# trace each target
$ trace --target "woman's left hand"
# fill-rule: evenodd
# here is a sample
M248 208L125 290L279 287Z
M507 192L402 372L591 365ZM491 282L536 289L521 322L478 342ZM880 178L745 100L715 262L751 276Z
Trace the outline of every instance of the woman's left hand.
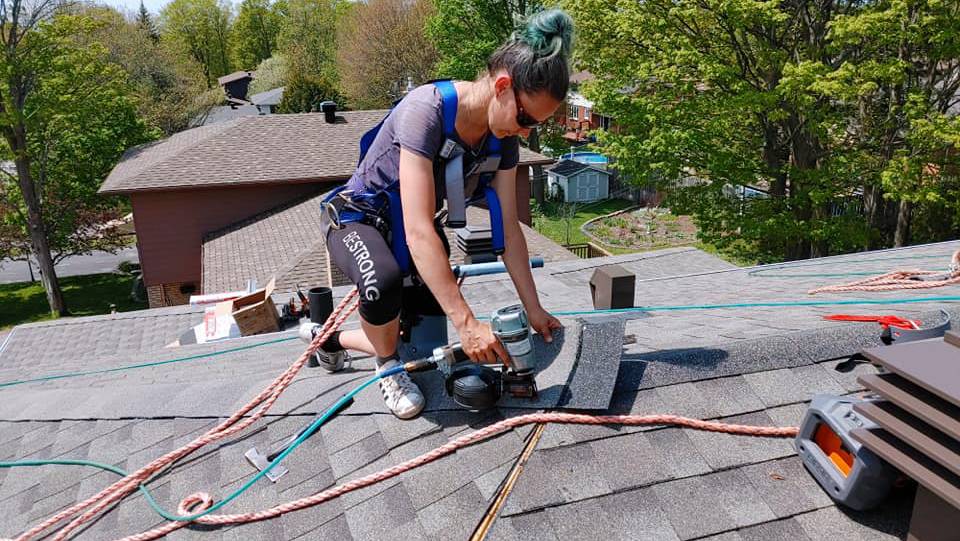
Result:
M541 307L538 307L532 310L527 310L527 316L530 327L541 336L544 341L548 343L552 342L552 331L563 327L558 319Z

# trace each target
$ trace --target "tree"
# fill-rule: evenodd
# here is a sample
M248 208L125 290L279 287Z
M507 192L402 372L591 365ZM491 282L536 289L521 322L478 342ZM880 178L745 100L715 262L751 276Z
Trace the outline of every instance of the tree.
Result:
M195 60L201 67L208 85L212 86L216 84L217 78L231 72L232 67L229 56L229 39L231 10L230 5L223 0L173 0L163 8L160 15L161 25L161 37L177 50Z
M956 108L960 103L960 2L953 0L945 2L887 0L867 4L857 13L836 18L832 25L832 43L844 51L849 59L815 89L847 105L849 119L846 125L850 145L856 152L866 181L864 189L869 221L877 244L904 246L911 239L913 215L927 218L925 226L918 231L921 240L928 241L950 238L960 230L960 202L957 198L960 139L960 121L956 116Z
M843 113L830 99L816 94L797 77L811 64L833 69L843 61L827 40L830 20L855 8L856 2L818 2L799 0L778 3L743 0L651 0L639 3L610 0L583 0L570 3L578 22L579 58L584 68L598 76L595 81L584 83L583 90L604 112L617 119L620 133L600 133L599 140L605 151L616 158L620 169L632 179L660 178L670 182L693 176L696 186L678 191L672 202L681 211L695 213L704 239L724 247L740 246L759 259L801 258L853 248L864 241L868 231L861 219L833 212L833 203L852 193L858 182L842 147L834 146L833 131ZM769 187L769 198L744 201L730 195L743 186Z
M287 78L288 71L286 57L278 53L262 61L256 68L256 78L251 82L248 90L248 94L255 94L263 92L283 86Z
M278 107L278 113L299 113L319 111L319 103L329 100L336 102L341 110L343 110L343 99L332 84L321 77L311 77L295 76L287 81L281 102Z
M427 34L438 51L439 59L436 70L439 77L472 80L486 65L487 58L511 34L524 18L542 8L542 2L536 0L435 0L435 13L428 23Z
M208 91L207 80L200 65L188 55L179 53L170 43L159 43L154 41L147 30L138 22L129 22L115 9L104 7L85 7L81 12L99 22L90 37L91 42L102 44L107 49L109 61L122 67L127 74L136 95L136 104L139 114L151 128L160 130L163 134L168 136L193 126L205 117L212 107L222 102L223 94L219 87L212 92Z
M138 12L136 18L136 25L148 35L155 44L159 44L160 36L159 31L158 31L151 15L144 5L143 1L141 0Z
M888 0L877 2L791 0L787 2L653 0L637 3L612 0L578 0L570 3L579 22L581 62L599 78L584 85L585 93L618 120L622 133L601 135L602 146L632 178L697 179L693 188L674 190L673 205L695 214L704 239L724 247L734 247L762 260L792 259L907 242L911 215L920 207L928 225L957 207L957 123L949 112L960 86L958 1ZM768 187L769 197L743 200L733 196L743 187ZM951 236L943 227L926 239Z
M2 167L0 194L3 198L1 232L6 238L0 244L11 255L21 255L27 246L38 263L51 312L62 316L67 312L53 263L66 255L99 247L99 242L109 236L101 226L107 220L109 204L95 198L99 183L128 145L146 141L150 137L136 115L122 71L106 61L103 48L85 41L95 24L89 17L69 15L64 5L55 10L48 4L23 5L19 1L5 4L1 13L3 56L0 61L4 74L0 88L0 130L7 145L2 149L3 158L12 161L13 168Z
M336 40L336 30L339 22L352 8L352 3L342 0L289 0L285 7L285 14L278 37L278 49L287 59L288 78L298 84L309 80L322 79L330 84L336 85L339 80L335 62Z
M239 12L231 30L234 65L242 69L251 69L266 59L270 58L277 46L277 37L282 20L280 9L283 5L273 5L267 0L244 0L240 5Z
M340 27L338 41L340 46L337 52L341 86L352 105L358 108L387 108L399 96L393 93L394 88L405 83L408 77L419 83L425 82L431 78L436 60L436 50L422 32L433 11L431 0L372 0L365 4L358 4Z

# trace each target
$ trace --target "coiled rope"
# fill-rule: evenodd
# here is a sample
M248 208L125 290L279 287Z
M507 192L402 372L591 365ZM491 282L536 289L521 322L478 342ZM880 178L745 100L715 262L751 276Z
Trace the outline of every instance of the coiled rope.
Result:
M844 284L822 287L810 290L809 294L858 291L875 292L889 291L907 289L927 289L952 285L960 284L960 249L953 254L949 271L945 274L940 271L914 270L897 270L884 274ZM943 275L942 279L922 279L928 276Z

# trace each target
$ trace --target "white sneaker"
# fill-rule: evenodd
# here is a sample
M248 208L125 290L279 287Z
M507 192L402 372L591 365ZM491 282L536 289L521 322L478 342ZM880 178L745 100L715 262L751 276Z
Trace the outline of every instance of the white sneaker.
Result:
M333 373L342 370L346 364L352 360L349 354L345 349L337 352L327 352L320 348L313 354L308 362L308 366L313 367L321 366L329 373ZM322 328L322 325L308 321L301 324L299 328L299 334L300 338L309 344L312 342L316 332Z
M409 419L418 415L422 410L425 404L425 399L419 388L410 378L409 373L402 372L378 381L385 403L395 416L401 419ZM378 374L401 365L399 361L395 359L387 362L377 368Z

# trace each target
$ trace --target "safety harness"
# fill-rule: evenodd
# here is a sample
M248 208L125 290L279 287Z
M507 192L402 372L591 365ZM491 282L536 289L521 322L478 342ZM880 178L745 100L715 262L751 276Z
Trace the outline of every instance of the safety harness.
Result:
M456 139L455 125L458 98L452 80L432 81L441 93L444 141L435 163L434 174L441 175L446 193L446 214L444 225L451 228L466 227L466 207L485 199L489 211L493 251L498 255L504 252L503 218L499 199L491 184L499 167L501 155L501 140L490 133L486 138L470 170L464 172L464 156L466 151ZM361 222L376 227L387 239L401 272L405 275L410 273L410 255L405 236L399 178L381 189L346 190L346 184L336 189L324 199L323 206L332 227L339 229L346 223ZM359 165L363 160L389 114L361 137ZM467 177L479 174L477 188L470 194L465 194Z

